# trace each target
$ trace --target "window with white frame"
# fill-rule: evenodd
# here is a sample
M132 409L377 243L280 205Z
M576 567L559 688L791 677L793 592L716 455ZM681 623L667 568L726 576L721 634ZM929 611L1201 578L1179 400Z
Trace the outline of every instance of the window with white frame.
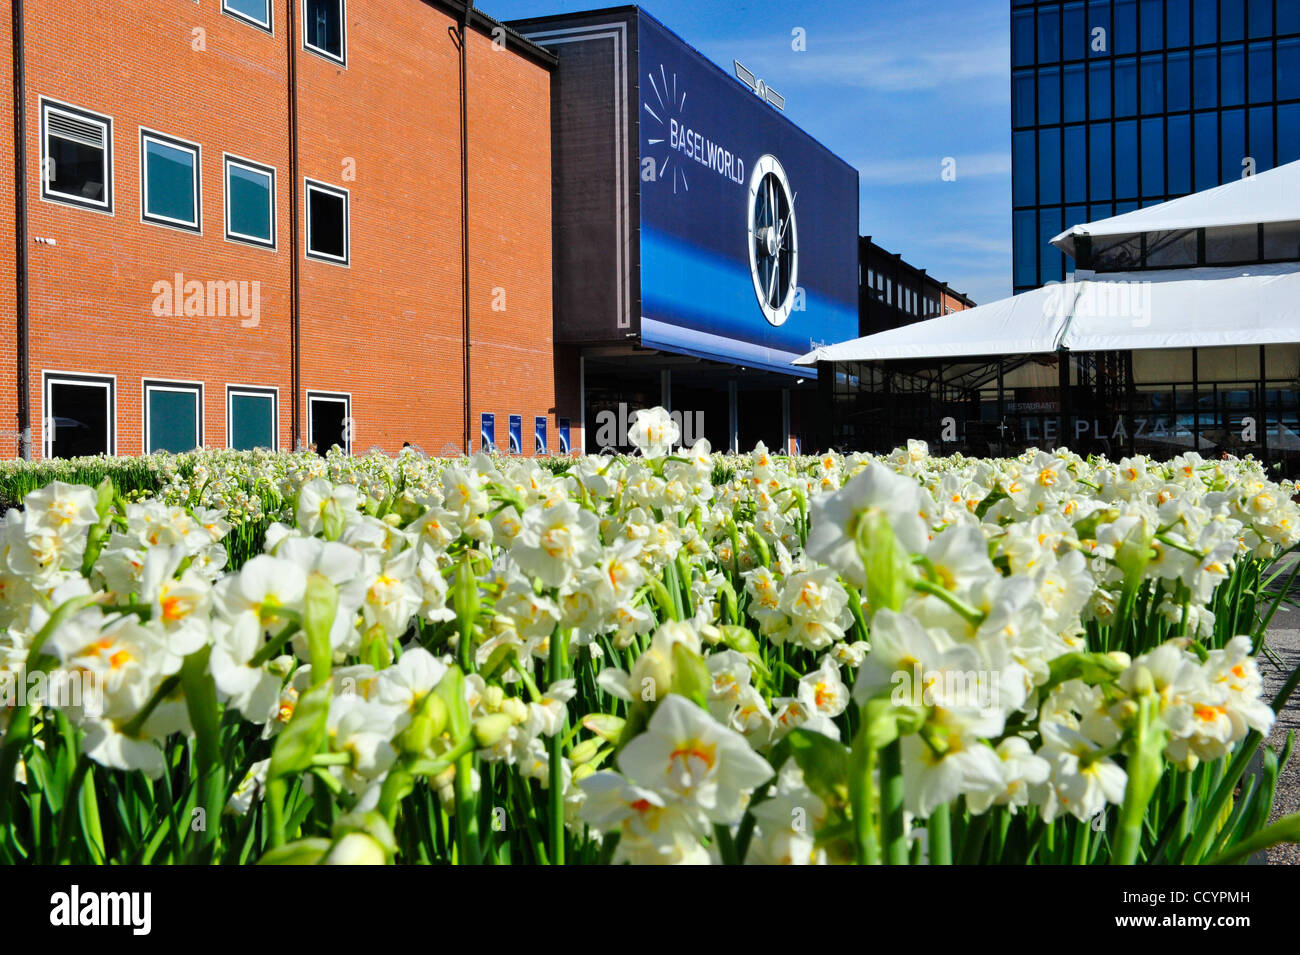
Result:
M308 412L308 431L311 444L320 455L324 456L332 447L337 446L347 453L351 453L353 430L353 422L350 409L351 396L344 393L307 392Z
M275 169L227 154L224 158L225 199L226 205L225 224L226 238L274 248L276 243L275 198Z
M342 64L346 62L345 0L303 0L303 40L305 48Z
M274 450L278 448L277 435L278 391L274 388L234 385L227 386L227 447L238 450L250 450L260 448Z
M43 381L43 414L42 429L44 456L51 458L71 458L80 456L115 453L115 379L109 376L46 372Z
M270 32L272 31L272 7L271 0L222 0L222 11L250 24Z
M143 221L197 232L201 230L200 147L196 144L141 128L141 213Z
M41 194L42 198L112 213L112 118L42 98L41 103Z
M347 265L349 259L349 194L346 190L308 179L305 183L306 225L306 253L308 257Z
M201 383L145 380L143 384L144 396L143 436L145 454L162 451L181 453L202 447L203 388Z

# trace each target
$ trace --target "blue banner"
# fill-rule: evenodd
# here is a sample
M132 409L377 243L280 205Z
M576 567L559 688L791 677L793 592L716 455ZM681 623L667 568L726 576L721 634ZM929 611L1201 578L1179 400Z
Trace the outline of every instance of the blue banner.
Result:
M811 138L766 102L641 11L639 23L639 114L641 170L641 344L809 378L809 368L792 368L788 362L820 345L855 338L858 333L858 180L856 170Z
M535 416L535 454L541 456L548 454L548 419L544 416Z
M486 452L491 452L496 450L495 441L495 415L492 413L481 413L481 435L480 437L481 449Z
M569 418L562 417L557 419L557 438L559 445L559 453L565 455L571 454L570 432L571 427Z
M508 420L508 440L509 444L508 453L512 455L518 455L522 454L522 416L517 414L510 414Z

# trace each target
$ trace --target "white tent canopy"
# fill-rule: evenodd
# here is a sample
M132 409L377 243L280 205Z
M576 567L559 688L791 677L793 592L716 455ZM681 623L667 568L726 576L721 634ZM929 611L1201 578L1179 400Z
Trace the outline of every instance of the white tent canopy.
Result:
M1207 190L1152 206L1094 222L1077 225L1055 237L1051 243L1070 256L1075 256L1075 239L1079 236L1111 236L1294 221L1300 220L1300 160Z
M1300 343L1300 262L1276 264L1113 273L1055 284L986 305L818 349L795 360L794 365L813 365L820 361L836 362L950 358L1054 352L1061 348L1076 351L1108 351Z

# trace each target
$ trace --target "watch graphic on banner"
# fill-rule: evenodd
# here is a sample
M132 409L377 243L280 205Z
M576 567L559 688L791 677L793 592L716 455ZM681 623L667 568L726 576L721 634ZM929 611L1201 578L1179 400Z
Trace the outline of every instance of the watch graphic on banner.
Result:
M766 320L779 328L788 318L795 302L798 269L797 236L794 207L795 197L781 163L768 153L755 162L750 178L748 200L749 259L755 292Z

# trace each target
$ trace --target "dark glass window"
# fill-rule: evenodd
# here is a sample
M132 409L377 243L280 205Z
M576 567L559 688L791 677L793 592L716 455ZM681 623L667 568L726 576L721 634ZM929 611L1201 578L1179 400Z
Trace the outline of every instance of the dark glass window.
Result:
M222 0L222 9L226 12L268 30L271 29L271 9L270 0Z
M1039 203L1061 203L1061 129L1053 128L1039 131L1039 152L1038 173Z
M1141 47L1143 51L1161 50L1164 43L1164 0L1142 0L1141 9Z
M1089 119L1103 119L1111 117L1111 65L1110 61L1090 63L1089 68Z
M1061 281L1064 277L1065 255L1051 244L1051 240L1063 231L1062 209L1058 208L1039 210L1039 240L1041 260L1041 269L1040 284L1050 281Z
M1114 49L1111 26L1111 0L1090 0L1087 13L1088 47L1090 57L1108 57L1113 53ZM1097 49L1096 36L1098 30L1104 31L1105 44L1101 49Z
M1240 226L1230 226L1206 230L1206 262L1213 264L1237 263L1257 261L1260 255L1259 242L1259 229L1256 224Z
M1277 11L1277 33L1280 35L1300 33L1300 4L1284 0L1279 1Z
M348 231L348 197L345 191L307 180L306 185L307 255L345 263L348 261L349 244Z
M1165 86L1168 112L1178 112L1190 109L1190 54L1186 52L1168 53L1166 68L1167 81Z
M1273 51L1270 43L1256 43L1250 45L1249 56L1249 97L1251 103L1262 103L1271 102L1273 98Z
M1262 172L1273 168L1274 144L1273 112L1271 107L1258 107L1250 110L1250 154L1256 163L1256 172Z
M1161 56L1150 56L1142 58L1140 70L1141 98L1141 112L1147 115L1158 114L1164 112L1164 64Z
M1266 260L1300 260L1300 222L1288 222L1286 223L1264 223L1263 255Z
M1218 42L1218 0L1194 0L1193 31L1193 40L1196 45L1212 44Z
M114 453L113 419L114 391L112 379L87 376L52 377L46 378L44 431L46 457L64 458Z
M1034 125L1034 75L1031 71L1014 74L1012 79L1013 89L1012 97L1013 107L1013 123L1015 127L1025 127Z
M1064 136L1065 201L1069 203L1087 202L1087 157L1086 126L1066 126Z
M1190 5L1190 0L1165 0L1164 6L1166 11L1166 48L1184 47L1189 45L1191 20Z
M112 151L111 140L111 119L75 108L42 101L42 195L47 198L112 212L111 189Z
M1038 63L1045 63L1057 62L1060 58L1061 41L1059 13L1054 10L1043 9L1038 12Z
M1087 99L1085 83L1084 64L1075 64L1064 67L1064 117L1066 122L1076 122L1086 120Z
M141 145L142 169L143 217L148 221L195 230L200 229L199 198L199 148L195 145L156 134L142 131Z
M1014 245L1013 258L1014 284L1018 287L1038 286L1036 258L1036 229L1035 214L1033 210L1014 212Z
M1035 163L1034 141L1035 133L1031 131L1013 132L1013 201L1016 206L1034 205L1036 201L1034 177Z
M1217 50L1211 49L1198 51L1195 56L1194 105L1195 109L1214 108L1218 102Z
M201 426L201 386L194 384L177 384L166 382L145 382L145 453L164 451L179 453L193 450L202 445Z
M1114 52L1118 54L1125 54L1136 53L1138 46L1137 0L1116 0L1114 7Z
M1278 108L1278 165L1288 162L1294 162L1300 159L1300 103L1289 103Z
M1244 0L1220 0L1221 13L1220 26L1220 42L1236 42L1244 39L1245 29L1245 21Z
M1139 193L1138 180L1139 157L1137 123L1134 119L1115 123L1115 143L1114 147L1115 167L1115 197L1120 198L1136 197Z
M339 395L308 392L310 442L322 457L333 447L337 446L346 452L351 451L350 398L345 395Z
M1114 99L1115 105L1115 116L1119 117L1136 115L1138 111L1138 80L1137 61L1131 57L1115 61Z
M344 0L303 0L304 20L304 44L310 49L341 62L345 60L344 23Z
M1221 118L1221 174L1223 181L1239 178L1246 169L1244 162L1247 157L1245 121L1245 111L1240 109L1223 111Z
M1199 113L1195 115L1194 137L1195 145L1195 191L1202 191L1220 184L1218 167L1219 161L1218 118L1216 113Z
M1113 197L1111 168L1112 158L1111 126L1107 124L1091 124L1089 131L1090 183L1090 198L1092 202L1108 201Z
M233 449L248 450L259 448L275 449L277 445L276 438L276 394L272 389L230 388L228 392L228 446Z
M226 237L272 247L275 245L274 191L274 169L227 156L225 161L226 183Z
M1300 38L1279 39L1277 46L1277 97L1280 101L1300 98Z
M1241 45L1222 48L1220 67L1220 83L1221 87L1220 106L1238 106L1245 103L1245 60L1244 49Z
M1012 21L1012 58L1013 66L1031 66L1034 62L1034 12L1030 10L1013 12Z
M1168 178L1167 185L1168 195L1177 196L1192 192L1191 119L1189 115L1168 116L1167 123L1167 172Z
M1249 0L1248 9L1248 33L1251 38L1263 38L1271 36L1273 32L1273 0ZM1295 6L1291 0L1280 0L1280 4Z
M1054 125L1060 123L1060 108L1061 80L1059 68L1048 68L1040 71L1038 79L1038 121L1040 125Z
M1067 60L1085 59L1090 38L1086 23L1084 2L1074 2L1065 4L1063 12L1062 38L1063 42L1063 58Z
M1164 120L1158 117L1143 120L1141 129L1142 137L1141 159L1142 169L1142 185L1141 192L1144 197L1162 197L1165 193L1165 182Z

